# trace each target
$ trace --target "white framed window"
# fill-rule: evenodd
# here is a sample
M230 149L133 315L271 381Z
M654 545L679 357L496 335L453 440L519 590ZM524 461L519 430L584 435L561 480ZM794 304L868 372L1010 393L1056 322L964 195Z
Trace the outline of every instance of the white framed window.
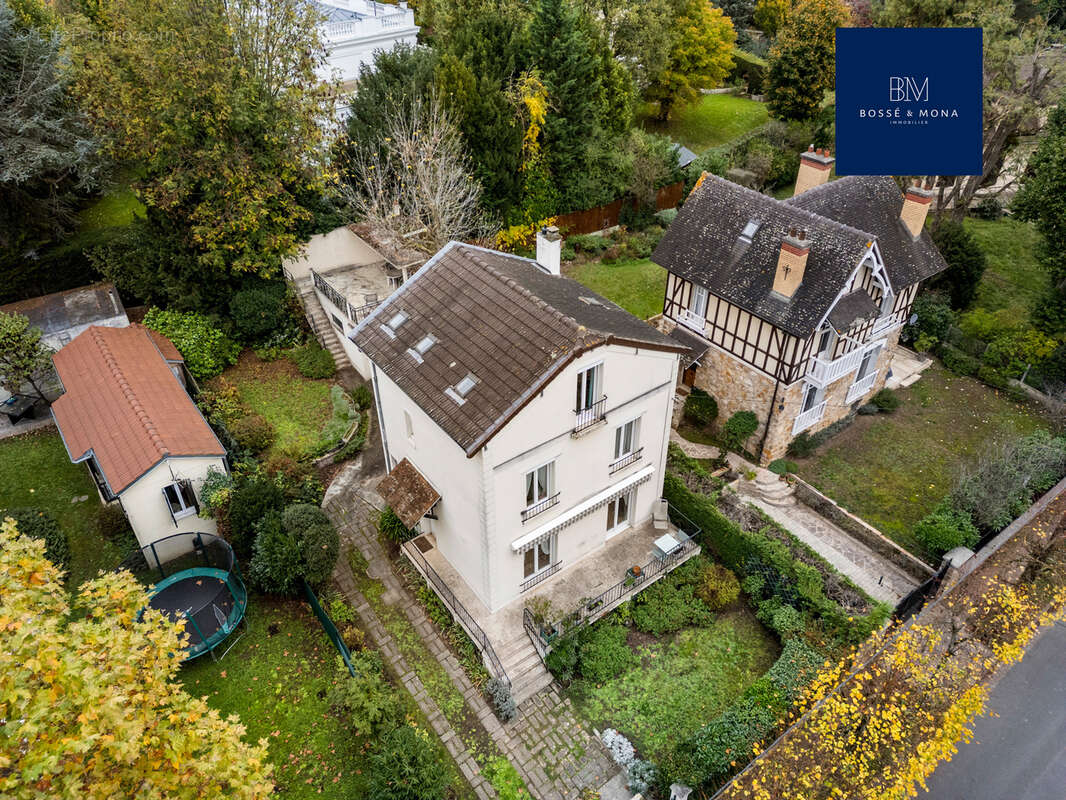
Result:
M812 409L818 402L820 393L818 387L812 384L807 386L804 396L801 412L806 412Z
M876 366L881 349L880 344L866 351L863 356L857 375L854 382L856 383L864 379L870 372L873 367Z
M613 459L618 460L634 452L639 447L639 438L640 418L635 418L616 428L615 434Z
M583 411L593 407L601 398L603 364L600 362L582 370L577 374L576 395L576 411Z
M555 493L555 461L550 461L525 474L525 496L526 508L530 508L551 498Z
M832 329L828 326L820 332L816 349L816 355L820 358L825 358L831 354L831 347L835 337Z
M620 531L627 527L631 524L636 489L632 489L607 504L607 521L606 530L609 535Z
M528 579L550 568L553 562L556 545L556 535L551 535L524 553L523 578Z
M388 276L388 285L390 290L394 290L398 288L402 285L403 281L402 276Z
M706 319L708 303L708 291L705 287L693 284L689 307L690 314L702 320Z
M186 480L180 480L163 487L163 494L172 518L175 523L182 518L197 514L199 509L195 493L190 482Z
M403 412L405 431L406 435L409 440L413 439L414 433L412 419L410 414L406 409Z

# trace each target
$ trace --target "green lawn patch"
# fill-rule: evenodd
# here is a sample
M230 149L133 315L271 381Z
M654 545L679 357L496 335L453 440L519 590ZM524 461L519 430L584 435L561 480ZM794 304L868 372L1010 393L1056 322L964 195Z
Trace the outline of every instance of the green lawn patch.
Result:
M572 689L579 709L599 729L613 727L632 740L643 757L656 763L668 756L678 742L686 739L719 714L774 663L780 649L776 641L746 608L721 613L710 626L685 629L673 636L637 646L639 663L600 685L579 680Z
M246 351L241 356L237 364L229 368L217 379L213 379L209 386L216 387L218 381L225 381L236 387L241 401L255 413L262 415L276 430L276 440L265 455L284 454L299 458L310 454L319 442L322 430L333 414L330 394L331 380L314 380L303 377L288 359L263 362L252 351Z
M732 94L702 95L698 102L675 109L666 125L649 116L654 109L648 108L643 109L643 125L648 130L668 136L697 153L712 147L724 144L767 122L769 118L766 104Z
M130 188L122 188L105 195L81 211L78 216L83 231L97 230L109 227L120 227L130 224L136 216L144 216L145 208Z
M35 507L49 509L67 535L71 553L67 568L69 585L73 588L96 575L100 569L110 570L120 562L124 554L97 532L97 518L102 507L96 488L85 465L72 464L56 428L46 428L0 441L0 508ZM88 498L80 502L71 502L83 496Z
M666 285L666 270L647 259L640 259L606 264L596 261L572 265L565 269L565 274L607 298L641 319L646 319L662 312Z
M902 405L895 413L856 417L852 424L807 459L796 459L800 476L912 552L923 555L912 533L914 524L929 512L950 491L958 474L979 457L987 443L1023 434L1049 424L1039 409L1030 404L1016 402L1006 395L975 380L950 373L938 362L934 362L914 385L898 392Z
M992 221L969 218L963 223L984 251L987 258L987 268L980 281L972 308L994 312L1007 309L1013 319L1023 323L1028 320L1033 306L1048 284L1047 274L1034 257L1040 237L1030 224L1008 218Z

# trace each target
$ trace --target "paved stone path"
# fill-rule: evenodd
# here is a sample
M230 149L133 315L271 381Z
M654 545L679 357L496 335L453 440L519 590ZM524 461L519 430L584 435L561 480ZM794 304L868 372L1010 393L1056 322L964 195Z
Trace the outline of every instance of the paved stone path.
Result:
M599 788L619 772L597 737L580 722L569 700L561 697L555 687L537 695L522 706L517 721L502 725L478 689L471 681L424 612L403 586L379 541L373 520L382 501L359 480L359 464L354 464L332 483L323 505L340 532L343 547L355 547L368 559L368 575L384 585L383 601L401 608L432 654L444 665L447 674L487 733L516 768L532 795L539 800L572 800L585 787ZM498 796L482 774L475 759L403 657L392 638L363 595L357 590L354 577L346 558L340 558L333 579L357 611L378 649L422 710L480 799Z

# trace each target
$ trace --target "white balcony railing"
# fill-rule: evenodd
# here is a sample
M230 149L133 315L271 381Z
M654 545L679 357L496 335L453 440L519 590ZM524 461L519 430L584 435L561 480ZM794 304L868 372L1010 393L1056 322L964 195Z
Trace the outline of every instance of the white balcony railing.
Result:
M869 335L873 338L883 335L897 327L900 323L893 314L877 319Z
M703 334L706 325L706 321L705 317L699 315L687 309L682 309L678 316L679 321L684 325L692 329L701 334Z
M846 396L846 403L849 404L862 397L871 389L878 374L876 370L853 383L849 389Z
M820 386L824 386L842 377L855 370L861 362L863 355L863 349L856 349L833 360L826 360L814 355L809 359L807 378Z
M791 434L795 435L811 427L822 419L828 401L824 401L806 411L801 413L797 416Z

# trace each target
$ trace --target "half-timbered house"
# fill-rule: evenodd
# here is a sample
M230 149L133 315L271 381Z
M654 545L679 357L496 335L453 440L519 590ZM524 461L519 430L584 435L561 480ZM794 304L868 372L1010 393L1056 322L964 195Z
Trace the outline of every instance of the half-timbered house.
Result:
M651 258L669 272L660 327L689 348L680 382L706 390L717 399L722 419L741 409L755 412L761 425L749 444L764 464L784 455L792 439L803 432L814 433L843 418L882 388L890 369L891 355L921 282L947 267L924 228L932 191L915 185L902 195L892 177L848 177L826 183L833 159L826 152L804 152L794 197L781 201L709 174L702 177Z

